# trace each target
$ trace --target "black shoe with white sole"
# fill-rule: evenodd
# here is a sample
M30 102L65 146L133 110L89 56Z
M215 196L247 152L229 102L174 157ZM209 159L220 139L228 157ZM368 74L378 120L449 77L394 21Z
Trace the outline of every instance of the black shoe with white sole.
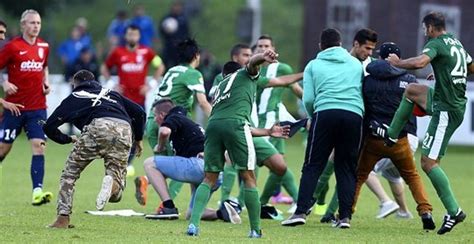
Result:
M306 214L293 214L293 215L288 218L288 219L281 222L282 226L291 226L304 225L306 222Z
M421 219L423 224L423 229L426 230L434 230L436 227L431 213L425 213L421 215Z
M460 209L458 209L458 211L456 215L455 216L451 216L448 214L445 215L443 223L441 227L438 231L437 234L442 235L446 233L451 231L454 227L456 225L459 223L463 222L466 217L466 214Z
M332 226L332 227L337 228L346 229L350 228L350 222L349 218L343 218L345 219L341 219L335 222Z
M145 218L148 219L154 219L171 220L175 220L179 218L178 208L166 208L162 206L161 206L157 209L157 213L155 214L145 215Z

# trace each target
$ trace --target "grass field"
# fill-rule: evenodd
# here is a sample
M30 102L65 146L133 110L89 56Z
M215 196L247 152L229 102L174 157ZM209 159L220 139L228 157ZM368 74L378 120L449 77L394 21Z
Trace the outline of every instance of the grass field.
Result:
M17 141L12 151L3 164L2 175L0 225L0 243L74 242L115 243L188 242L192 241L209 242L240 242L249 241L246 236L248 232L248 221L245 210L242 217L243 225L226 224L219 221L201 223L201 234L197 239L183 235L188 223L183 216L189 200L189 188L185 187L176 200L178 207L181 211L181 219L176 221L157 221L147 220L141 217L102 217L86 215L84 210L95 210L95 198L100 186L104 171L102 161L96 161L87 168L77 183L72 221L76 228L68 230L53 230L44 227L55 219L55 204L60 174L71 145L63 146L50 142L47 147L45 189L53 192L56 196L52 203L39 207L31 207L31 183L29 174L30 160L30 146L23 135ZM359 210L353 217L352 228L348 230L333 229L329 225L319 223L320 216L311 215L306 225L295 228L283 228L278 221L262 220L264 238L258 241L282 243L397 243L408 243L421 242L426 243L451 242L474 243L474 181L472 177L474 173L474 149L466 147L451 147L443 164L459 202L468 216L465 222L456 227L455 231L439 237L435 232L426 233L421 230L421 223L419 219L401 220L391 216L383 220L376 220L375 215L378 209L378 204L375 197L364 187L357 209ZM149 188L149 203L144 209L135 202L133 184L131 180L121 203L107 205L105 210L120 209L133 209L138 212L152 213L158 204L158 197ZM300 137L289 141L287 160L298 180L304 152ZM421 174L434 207L434 217L438 228L445 212L426 176ZM135 161L138 174L143 172L141 165L145 157L151 155L148 148L143 157ZM415 204L407 190L407 197L411 212L415 214ZM263 185L268 171L264 168L259 179L259 186ZM219 191L210 201L210 207L216 207ZM279 205L278 208L286 212L287 206ZM330 185L332 194L334 183L333 177ZM387 184L383 181L384 186L388 189Z

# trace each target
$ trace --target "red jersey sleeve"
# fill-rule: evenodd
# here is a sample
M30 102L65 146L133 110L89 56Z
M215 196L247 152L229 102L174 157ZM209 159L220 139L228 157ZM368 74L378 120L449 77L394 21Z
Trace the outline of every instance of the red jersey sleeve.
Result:
M147 58L146 56L147 63L149 63L153 60L156 55L156 54L153 49L149 48L148 47Z
M117 49L114 49L107 58L105 62L105 64L109 69L112 68L112 67L117 65L116 59L117 60L118 60L117 57Z
M0 50L0 69L2 69L6 67L9 62L11 58L11 54L10 49L11 49L9 44L7 44L2 48Z

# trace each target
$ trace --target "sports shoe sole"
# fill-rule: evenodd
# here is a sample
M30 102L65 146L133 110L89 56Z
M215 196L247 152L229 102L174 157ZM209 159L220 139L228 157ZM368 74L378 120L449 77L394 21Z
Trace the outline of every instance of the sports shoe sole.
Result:
M225 202L224 201L224 206L229 216L229 218L232 224L241 224L242 222L242 221L238 213L237 212L229 203Z
M350 228L350 224L348 223L337 223L332 227L343 229L348 229Z
M282 226L291 226L291 227L300 225L304 225L306 222L306 220L302 218L297 218L293 219L288 219L284 221L281 222Z
M108 175L105 175L103 179L101 189L97 197L96 202L96 206L97 210L101 211L104 209L105 205L109 200L111 196L112 188L113 184L113 180L112 176Z
M148 214L150 215L145 215L146 220L147 219L158 220L175 220L179 218L179 214L164 214L158 215L160 214Z
M40 206L44 204L46 204L50 202L53 196L54 195L50 192L46 192L41 196L41 200L38 202L32 202L32 205L35 206Z
M400 207L396 204L393 205L393 206L383 213L376 216L377 219L385 218L390 215L396 212L399 208Z
M136 192L135 193L135 197L137 201L140 205L145 206L147 197L146 194L146 190L144 186L142 186L142 182L140 177L136 177L134 181L135 185Z

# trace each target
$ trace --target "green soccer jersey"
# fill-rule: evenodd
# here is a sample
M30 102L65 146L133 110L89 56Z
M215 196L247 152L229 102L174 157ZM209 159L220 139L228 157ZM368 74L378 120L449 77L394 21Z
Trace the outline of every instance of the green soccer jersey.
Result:
M194 100L193 95L196 92L201 93L205 93L202 74L197 70L188 65L179 65L174 67L167 71L159 88L158 89L157 98L165 97L169 97L176 105L182 106L188 110L188 112L191 111L192 105Z
M467 99L465 95L466 89L467 65L472 63L472 58L464 49L460 41L455 38L452 34L444 34L429 40L424 47L423 53L430 57L433 70L436 79L432 104L433 111L455 111L464 110Z
M263 86L259 86L257 90L257 97L256 99L258 112L260 123L259 127L263 127L266 120L266 114L270 112L274 112L274 119L278 121L279 115L279 104L281 103L282 97L285 87L272 87L266 88ZM282 63L273 63L266 66L262 67L260 72L262 77L273 78L280 76L292 74L293 72L292 68L288 64Z
M217 119L235 119L244 120L250 122L251 118L252 104L254 103L256 91L258 75L254 76L249 75L246 69L241 69L238 71L225 77L219 84L215 92L212 106L213 106L209 121Z

